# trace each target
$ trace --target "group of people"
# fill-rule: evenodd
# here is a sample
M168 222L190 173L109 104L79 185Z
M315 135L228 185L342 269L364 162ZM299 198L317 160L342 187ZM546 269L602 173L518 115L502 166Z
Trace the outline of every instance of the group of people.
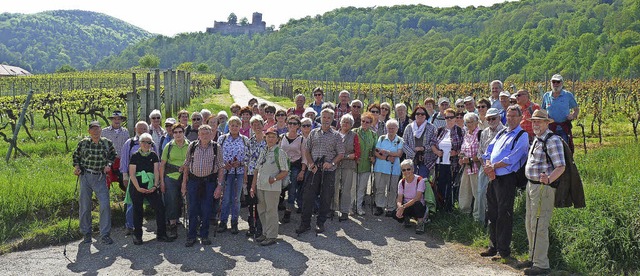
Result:
M311 229L312 217L316 213L315 232L323 232L328 218L337 215L339 221L347 221L352 215L365 216L365 196L370 195L373 215L392 217L410 228L416 220L415 233L423 233L430 215L437 211L450 212L456 207L488 227L491 245L482 255L509 259L517 171L525 164L527 183L527 230L530 246L535 249L525 274L534 275L548 272L548 228L554 201L554 183L565 169L562 140L572 145L571 120L577 118L579 109L573 95L562 88L563 77L555 74L551 80L553 89L544 95L541 105L531 102L528 90L520 90L512 94L503 90L502 81L490 82L491 96L477 100L470 96L457 100L452 107L449 98L428 98L412 107L410 115L406 104L373 103L367 106L344 91L340 92L338 103L323 102L323 88L314 88L311 104L302 94L295 96L296 106L285 111L252 98L245 107L235 103L230 107L231 117L224 111L215 114L205 109L199 112L180 111L176 119L166 118L163 128L160 110L152 110L148 120L136 123L133 138L122 125L125 116L117 110L109 118L112 124L102 130L98 121L89 123L89 137L80 141L73 155L74 173L80 177L80 230L85 235L84 242L91 242L91 193L96 192L100 205L100 232L102 242L110 244L110 215L107 182L118 181L126 193L126 228L136 245L142 244L142 219L144 199L155 209L158 241L170 242L176 239L182 209L186 204L188 226L186 247L194 246L198 239L205 245L211 244L209 229L213 225L213 231L238 233L238 219L242 200L249 209L247 234L263 245L276 244L279 224L289 223L294 212L301 214L300 224L294 232L301 234Z

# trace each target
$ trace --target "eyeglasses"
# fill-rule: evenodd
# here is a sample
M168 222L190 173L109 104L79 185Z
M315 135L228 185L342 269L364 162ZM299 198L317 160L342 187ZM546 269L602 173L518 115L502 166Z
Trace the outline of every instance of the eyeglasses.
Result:
M280 114L275 115L278 117L282 117L287 115L285 114L280 113Z
M373 122L372 121L362 120L360 121L363 123L369 124Z
M276 112L273 111L265 111L266 114L272 114Z
M391 109L384 107L380 108L383 110L389 111Z
M322 94L321 93L318 93L314 94L314 96L322 96Z
M184 131L173 131L174 134L184 133Z
M516 101L510 101L511 104L516 104L518 102Z
M301 127L306 128L307 127L311 127L311 125L309 124L305 124L301 125Z
M357 105L352 105L352 108L356 108L357 109L361 108L361 106Z
M192 121L200 121L203 119L201 118L192 118Z
M461 119L464 117L460 115L459 115L457 116L456 117L456 118Z
M161 118L159 117L152 117L151 119L155 120L159 120Z
M464 108L464 105L456 105L457 108Z
M550 82L555 83L561 83L561 81L557 80L553 80Z
M487 106L485 105L480 105L476 107L479 109L482 108L487 108Z
M288 125L298 125L298 123L296 122L288 122Z
M375 114L379 114L381 112L378 110L370 110L370 112Z
M498 119L498 117L487 117L486 120L489 121L493 121Z
M403 167L402 172L412 171L412 168L404 168Z
M457 117L455 116L445 116L445 119L454 119Z
M417 116L425 116L426 114L427 113L419 112L414 114Z
M154 143L151 141L141 141L141 143L144 143L150 145Z

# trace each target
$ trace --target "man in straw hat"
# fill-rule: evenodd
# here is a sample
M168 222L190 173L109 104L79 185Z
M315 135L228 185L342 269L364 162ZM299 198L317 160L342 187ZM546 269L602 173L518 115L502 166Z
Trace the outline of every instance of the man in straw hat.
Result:
M533 275L546 274L550 272L550 268L548 256L549 239L548 230L554 206L555 192L556 188L552 183L560 177L565 169L565 162L562 139L557 135L553 135L548 126L553 122L545 110L536 110L528 120L532 123L533 131L536 137L530 150L525 168L525 176L529 179L526 189L526 214L525 225L528 239L530 260L523 262L520 267L525 268L524 275Z

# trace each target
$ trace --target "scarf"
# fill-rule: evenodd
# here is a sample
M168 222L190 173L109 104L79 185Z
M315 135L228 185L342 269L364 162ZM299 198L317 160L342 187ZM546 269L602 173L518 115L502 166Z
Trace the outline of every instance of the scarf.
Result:
M415 138L420 138L426 127L427 122L426 121L421 124L423 125L419 126L417 125L416 121L415 121L411 123L411 125L413 132Z

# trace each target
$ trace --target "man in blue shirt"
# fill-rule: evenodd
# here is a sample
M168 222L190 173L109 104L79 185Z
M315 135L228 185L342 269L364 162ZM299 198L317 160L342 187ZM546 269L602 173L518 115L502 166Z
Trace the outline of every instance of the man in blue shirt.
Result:
M555 121L549 125L549 129L561 137L570 147L573 153L574 148L572 132L572 126L571 121L577 118L579 114L579 108L574 96L572 93L563 89L563 76L556 74L551 77L552 90L545 93L542 101L541 108L547 111L550 118Z
M529 141L527 133L519 126L522 116L522 110L516 105L507 107L507 128L496 135L489 145L486 151L482 157L485 163L484 171L491 180L487 188L487 215L490 238L489 248L479 255L486 257L499 254L502 259L510 259L510 244L512 236L513 212L517 178L516 173L520 167L526 163Z

